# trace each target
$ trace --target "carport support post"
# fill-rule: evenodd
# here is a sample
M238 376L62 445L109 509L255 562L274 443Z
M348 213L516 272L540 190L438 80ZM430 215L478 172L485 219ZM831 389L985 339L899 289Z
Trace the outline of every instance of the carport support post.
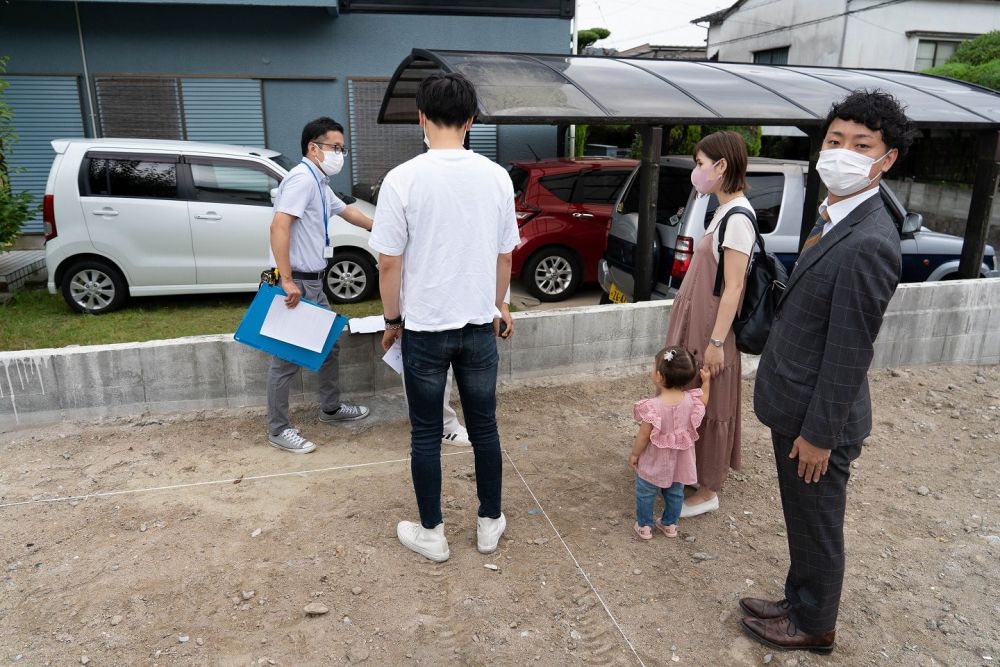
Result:
M808 135L810 140L810 146L808 168L801 223L799 248L801 249L815 224L818 216L819 198L821 180L816 169L816 164L822 145L823 137L818 127L801 127L800 129Z
M635 250L634 293L633 297L636 302L650 300L653 280L653 246L655 227L663 128L659 126L641 126L639 129L642 142L642 153L639 176L640 194L637 237Z
M984 254L993 202L1000 180L1000 131L981 131L977 138L977 165L971 204L968 216L958 275L964 279L979 277Z

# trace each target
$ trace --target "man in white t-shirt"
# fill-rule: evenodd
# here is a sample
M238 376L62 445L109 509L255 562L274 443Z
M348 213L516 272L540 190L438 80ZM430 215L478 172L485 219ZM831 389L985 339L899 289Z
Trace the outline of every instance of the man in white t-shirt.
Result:
M463 147L477 109L476 91L470 82L459 74L427 76L417 90L416 103L429 151L388 172L381 187L370 246L380 254L380 287L386 323L383 347L387 349L402 335L404 374L411 428L411 471L421 522L400 521L396 533L404 546L438 563L449 558L440 504L441 486L440 450L443 436L442 405L449 366L453 369L474 454L479 507L477 525L478 551L493 553L507 524L501 509L502 458L496 421L497 337L500 333L501 311L510 280L511 254L519 239L511 179L502 167Z

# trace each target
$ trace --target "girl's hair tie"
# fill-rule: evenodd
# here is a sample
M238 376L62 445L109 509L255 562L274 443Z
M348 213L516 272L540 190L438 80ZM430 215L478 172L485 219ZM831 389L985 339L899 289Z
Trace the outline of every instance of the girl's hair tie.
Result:
M675 350L671 350L665 353L664 357L665 361L669 362L673 361L676 355L676 354Z

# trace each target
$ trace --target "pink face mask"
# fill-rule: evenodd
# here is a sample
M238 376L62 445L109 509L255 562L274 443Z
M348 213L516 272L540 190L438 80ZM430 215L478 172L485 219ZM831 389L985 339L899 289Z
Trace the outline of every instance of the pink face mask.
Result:
M691 182L693 186L700 195L705 196L710 193L720 177L711 177L711 171L721 160L721 159L707 166L695 167L691 173Z

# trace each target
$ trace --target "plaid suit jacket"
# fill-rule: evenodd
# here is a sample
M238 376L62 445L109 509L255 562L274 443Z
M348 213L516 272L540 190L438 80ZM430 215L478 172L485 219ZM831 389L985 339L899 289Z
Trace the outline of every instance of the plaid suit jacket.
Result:
M759 364L754 391L754 411L761 422L779 434L792 438L801 436L816 446L827 448L861 443L871 432L871 409L867 374L874 354L873 348L886 308L898 284L901 270L900 236L879 194L863 202L824 236L820 243L801 256L790 277Z

